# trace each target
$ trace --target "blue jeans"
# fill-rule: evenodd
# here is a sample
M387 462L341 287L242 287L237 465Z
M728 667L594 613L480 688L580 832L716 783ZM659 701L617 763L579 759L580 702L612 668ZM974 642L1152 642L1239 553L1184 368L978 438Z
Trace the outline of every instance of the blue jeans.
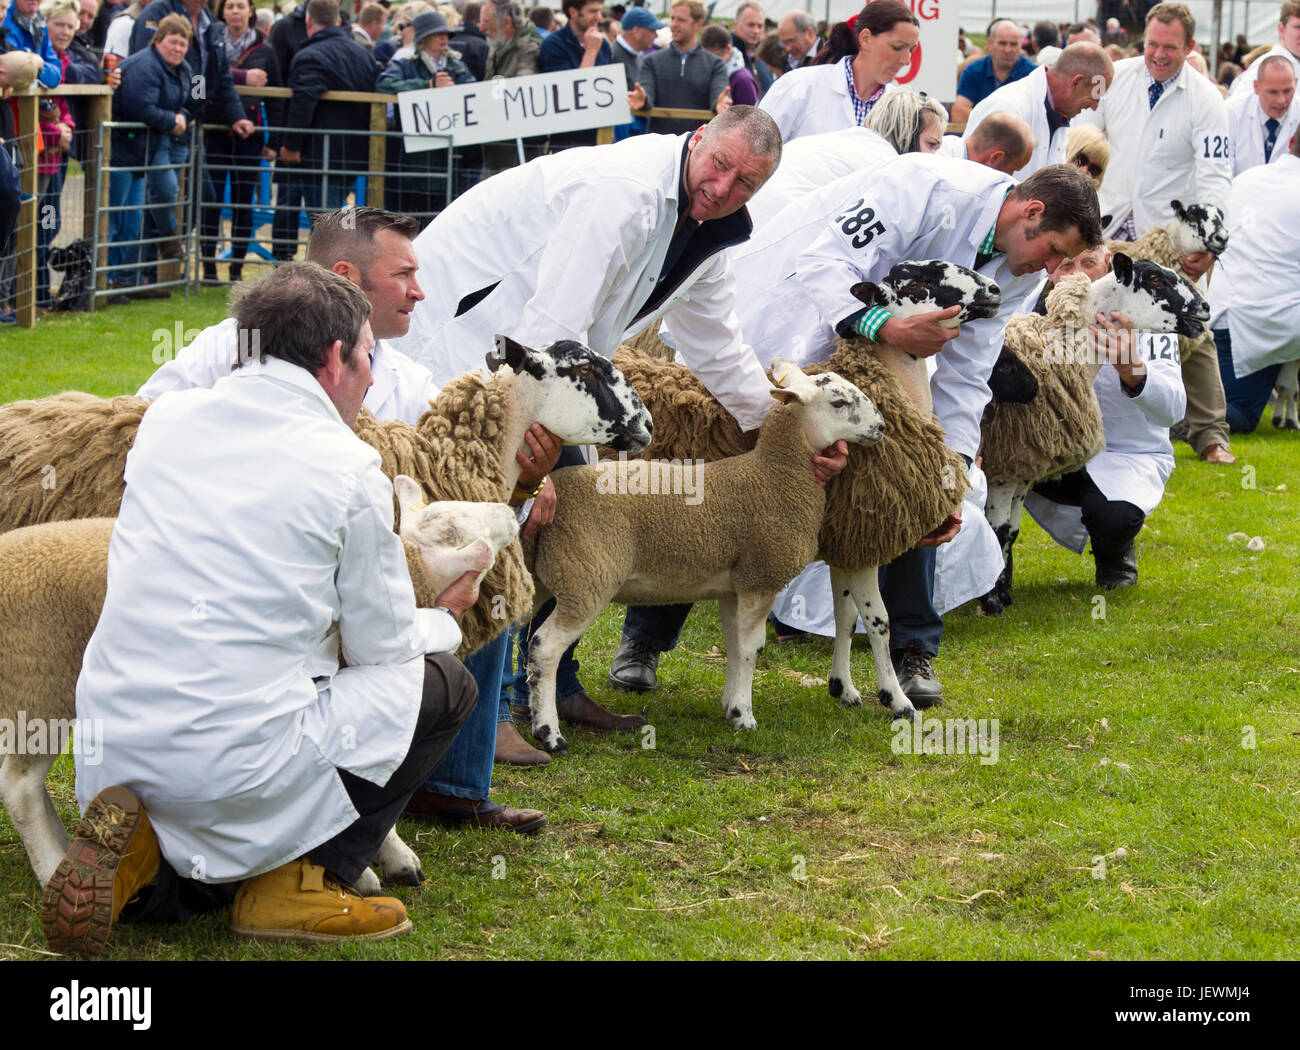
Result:
M149 212L153 228L158 236L171 237L176 235L178 228L174 207L179 195L179 166L184 165L189 156L189 141L187 136L164 135L159 138L149 162L151 166L147 178Z
M112 170L110 174L109 197L111 207L124 206L127 210L109 212L109 279L121 287L134 287L138 281L139 245L125 243L138 240L140 236L145 179L144 173Z
M473 710L453 741L451 746L424 784L424 789L435 793L475 800L486 800L490 794L503 673L509 653L510 634L507 630L463 661L478 686L478 698Z
M937 656L944 624L933 604L933 589L937 547L920 547L909 550L878 570L881 596L889 616L891 649L903 649L912 641L932 656Z
M1234 374L1230 333L1227 328L1212 330L1217 350L1220 373L1226 400L1226 419L1230 433L1249 433L1255 430L1274 387L1281 367L1281 363L1270 365L1240 378Z
M653 606L629 606L626 613L622 633L624 637L645 645L659 652L667 652L675 647L692 608L691 603Z

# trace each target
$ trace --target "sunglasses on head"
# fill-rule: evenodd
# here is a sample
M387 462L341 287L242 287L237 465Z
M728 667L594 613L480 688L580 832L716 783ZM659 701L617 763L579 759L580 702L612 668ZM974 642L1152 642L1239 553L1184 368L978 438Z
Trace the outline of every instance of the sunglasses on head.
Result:
M1089 175L1094 178L1100 178L1103 174L1103 170L1101 166L1089 158L1084 152L1080 151L1073 157L1073 162L1076 167L1086 170Z

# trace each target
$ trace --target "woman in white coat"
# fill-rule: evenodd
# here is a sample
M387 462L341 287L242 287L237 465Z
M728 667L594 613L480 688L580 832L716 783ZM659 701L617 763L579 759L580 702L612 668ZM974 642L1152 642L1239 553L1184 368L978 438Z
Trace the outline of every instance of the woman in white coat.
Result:
M1105 448L1079 470L1036 486L1026 497L1025 508L1057 542L1079 554L1091 538L1097 585L1108 589L1130 586L1138 581L1135 540L1149 514L1158 506L1175 463L1167 429L1183 416L1186 406L1176 335L1136 334L1121 314L1118 321L1092 330L1101 334L1126 332L1127 340L1104 339L1111 365L1102 367L1094 382L1104 428ZM1099 246L1063 263L1053 276L1057 279L1081 271L1095 281L1110 270L1110 252Z
M769 112L779 125L783 141L860 125L885 92L896 87L895 78L908 64L919 39L919 22L907 7L896 0L876 0L847 22L837 23L815 65L794 70L779 77L760 102L760 107Z

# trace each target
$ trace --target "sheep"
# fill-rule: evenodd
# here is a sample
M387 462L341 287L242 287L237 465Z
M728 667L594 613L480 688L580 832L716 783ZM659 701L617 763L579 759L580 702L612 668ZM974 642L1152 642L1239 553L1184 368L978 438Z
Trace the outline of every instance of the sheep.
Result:
M530 653L533 735L546 750L556 754L567 750L556 715L555 676L560 655L611 601L625 604L718 598L728 658L722 711L736 728L753 729L752 678L757 653L762 647L766 616L777 593L815 554L827 498L808 467L811 453L841 439L863 446L878 442L886 426L879 412L853 384L830 372L809 378L794 363L774 360L776 406L768 413L753 451L711 463L674 465L625 460L571 468L555 473L556 519L524 544L540 601L553 594L557 605L533 636Z
M108 553L115 518L86 518L22 527L0 535L0 633L6 644L6 674L0 678L0 726L71 726L75 717L75 689L84 651L99 619L106 593ZM426 506L416 481L399 474L394 483L403 503L401 531L437 593L467 570L486 571L500 551L513 541L518 530L513 510L500 503L436 503ZM62 740L49 741L29 750L24 740L6 741L0 729L0 799L21 838L38 881L45 886L69 846L68 836L44 786L49 769L61 749ZM392 830L376 858L390 880L416 885L423 879L418 859ZM73 745L84 749L100 743L91 731ZM378 892L378 880L371 872L364 885Z
M1297 374L1300 369L1300 361L1293 361L1283 364L1278 375L1275 388L1277 399L1271 421L1276 429L1300 430L1300 412L1297 405L1297 391L1300 384L1297 380Z
M1132 322L1135 331L1198 334L1208 317L1208 307L1191 283L1176 272L1146 260L1134 261L1120 251L1112 257L1112 272L1092 283L1084 273L1065 277L1047 296L1047 315L1018 315L1008 323L1003 348L1019 357L1038 377L1038 397L1026 404L996 404L987 409L982 425L980 456L989 484L985 515L1003 547L1004 569L994 589L980 599L984 613L997 616L1010 601L1011 560L1025 495L1035 483L1078 469L1104 448L1104 432L1093 383L1105 359L1089 349L1088 328L1098 313L1123 312Z
M649 441L649 414L610 362L574 341L559 341L535 352L499 336L490 366L498 370L489 379L474 371L449 382L416 428L399 421L380 422L363 410L353 431L380 453L383 470L391 478L406 472L439 499L506 502L521 471L514 457L529 424L535 419L569 443L602 442L633 451ZM13 402L0 408L0 531L49 521L116 516L122 496L124 462L149 401L133 397L98 398L77 391L31 401ZM479 602L462 618L463 656L478 649L531 608L532 584L517 546L508 548L486 577ZM435 598L421 572L411 571L419 605L428 607ZM412 570L419 565L412 547L406 550Z
M855 338L839 341L827 363L805 366L809 375L831 370L848 380L871 399L887 422L884 438L870 448L850 447L847 467L828 484L825 516L819 533L817 557L830 565L836 617L836 643L827 689L846 706L859 706L863 698L852 682L849 661L855 619L861 615L872 650L880 702L900 717L915 711L900 688L888 651L888 617L879 593L877 569L915 545L959 507L968 487L965 461L943 444L943 435L929 411L928 384L922 393L916 374L923 375L924 363L885 345ZM614 359L642 396L656 422L654 440L643 456L710 461L745 450L748 440L731 417L680 364L640 358L622 348ZM996 284L956 264L932 261L900 263L878 284L857 284L853 293L868 305L883 304L899 317L960 303L964 308L952 324L993 316L1001 302ZM1023 387L1029 378L1020 365L1007 361L1002 374L1009 388ZM924 413L905 391L904 378L927 407Z

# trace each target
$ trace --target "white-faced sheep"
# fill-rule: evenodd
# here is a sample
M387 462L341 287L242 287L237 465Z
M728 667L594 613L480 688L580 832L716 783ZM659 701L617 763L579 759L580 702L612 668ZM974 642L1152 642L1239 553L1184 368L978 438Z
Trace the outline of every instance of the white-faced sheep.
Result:
M506 500L520 473L514 454L533 419L573 443L606 442L636 452L649 441L650 416L613 364L576 343L557 343L537 352L499 338L498 369L489 379L473 372L448 384L418 430L405 424L360 420L356 432L378 450L390 477L409 465L418 478L411 484L483 505ZM29 497L21 504L33 512L56 512L63 520L0 534L0 635L7 645L6 674L0 677L0 718L20 710L51 725L73 717L75 685L84 650L103 604L112 518L87 518L70 499L44 505ZM52 429L29 433L49 440L30 464L20 491L40 482L42 462L55 464L54 478L74 483L103 473L116 484L85 484L78 490L115 511L120 506L124 459L147 402L114 398L110 418L124 421L102 442L86 426L87 417L104 419L104 402L82 394L0 407L0 429L8 450L21 446L22 424L43 419ZM66 849L67 839L43 786L53 755L31 759L10 753L0 767L0 795L28 849L34 871L44 884ZM532 608L532 583L512 536L486 575L481 601L462 618L462 633L476 632L479 642L462 651L472 651ZM418 605L431 606L439 591L427 578L418 541L447 547L447 529L421 530L408 517L422 496L399 482L405 493L406 551ZM392 831L375 858L389 881L419 884L419 860ZM507 529L497 512L484 505L485 540L503 539ZM378 879L370 871L357 886L365 892L378 892ZM493 597L504 596L506 618L493 617ZM80 434L81 445L58 444L59 435ZM465 554L448 552L454 562L442 575L463 563Z
M831 370L851 382L874 402L887 424L883 439L871 447L850 447L847 467L827 484L826 511L818 537L817 557L830 565L837 635L828 691L846 705L858 705L863 701L851 678L849 658L855 620L861 616L871 646L880 701L896 715L910 716L915 710L900 687L889 654L889 618L879 592L878 567L893 560L939 526L959 506L968 487L965 461L944 444L942 428L906 394L904 382L929 406L928 386L921 392L924 363L883 344L857 338L839 341L827 363L804 366L809 375ZM621 350L614 359L643 397L655 420L655 438L645 456L709 461L744 449L746 439L733 419L680 364L641 358ZM904 317L950 305L963 306L953 323L993 316L1001 302L996 284L964 267L934 261L900 263L877 285L857 285L853 292L868 305L885 304L895 316Z
M985 614L996 615L1011 601L1012 552L1025 496L1033 484L1079 468L1105 447L1103 425L1093 384L1105 358L1091 348L1088 327L1099 313L1124 312L1137 332L1177 332L1185 336L1200 331L1209 309L1190 282L1176 272L1146 260L1131 261L1123 252L1113 255L1112 272L1093 283L1082 273L1064 278L1047 296L1047 315L1018 315L1008 323L1003 349L1021 359L1038 379L1038 395L1026 404L991 404L983 419L980 454L989 485L986 515L1003 548L1004 568L995 588L980 599Z
M842 439L859 446L876 443L885 427L879 412L854 385L830 372L809 378L792 363L773 361L775 407L766 416L754 451L716 462L672 466L651 461L610 461L556 472L557 508L555 520L526 544L541 600L553 594L557 605L533 636L529 654L534 737L551 753L567 749L556 715L555 676L560 656L610 602L636 604L718 599L728 655L722 710L736 728L753 728L752 675L774 597L815 555L827 493L815 480L808 463L813 452ZM642 485L630 476L667 473L692 471L690 490L695 498L683 499L684 478Z
M0 535L0 634L6 645L6 671L0 679L0 726L73 726L75 689L83 654L100 616L105 597L108 554L115 518L90 518L23 527ZM487 571L497 554L514 540L518 528L513 512L502 503L436 503L421 507L423 497L415 481L400 474L394 485L403 497L402 536L416 546L418 560L438 593L467 570ZM68 848L68 837L45 788L45 778L64 741L55 737L33 747L28 740L7 740L0 750L0 798L25 847L36 878L44 885ZM422 878L418 860L393 831L385 841L377 858L388 879L416 885ZM104 744L90 736L73 741L76 747Z

